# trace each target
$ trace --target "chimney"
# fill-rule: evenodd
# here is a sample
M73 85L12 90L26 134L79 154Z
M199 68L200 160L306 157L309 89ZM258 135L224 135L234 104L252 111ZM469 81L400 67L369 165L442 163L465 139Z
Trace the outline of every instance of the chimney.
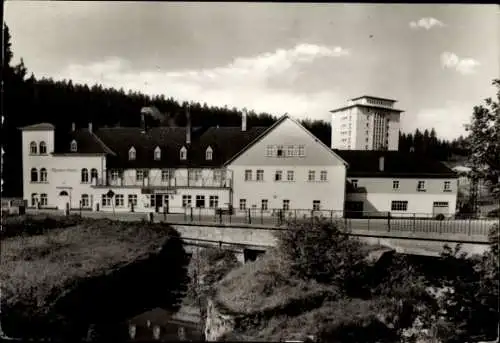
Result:
M92 132L92 128L93 130L92 123L93 122L89 122L88 125L88 129L91 134Z
M380 156L379 159L379 171L383 172L384 170L384 156Z
M186 144L188 144L188 146L191 142L191 118L189 108L189 104L187 104L186 107L186 121L187 119L186 126Z
M76 126L74 122L72 122L71 126L71 130L73 133L76 129Z
M243 132L247 131L247 111L245 108L242 113L242 117L241 130Z

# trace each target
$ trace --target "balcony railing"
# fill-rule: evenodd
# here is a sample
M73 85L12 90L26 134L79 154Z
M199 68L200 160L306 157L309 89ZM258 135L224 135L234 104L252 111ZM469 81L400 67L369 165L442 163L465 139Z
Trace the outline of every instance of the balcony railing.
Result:
M129 181L122 178L114 179L110 178L106 179L102 178L94 178L92 181L92 185L96 187L141 187L156 188L154 187L166 188L193 187L220 188L232 188L232 180L229 178L218 179L210 178L201 178L197 179L191 178L181 178L173 178L166 180L152 180L148 178L145 178L139 181L133 180Z

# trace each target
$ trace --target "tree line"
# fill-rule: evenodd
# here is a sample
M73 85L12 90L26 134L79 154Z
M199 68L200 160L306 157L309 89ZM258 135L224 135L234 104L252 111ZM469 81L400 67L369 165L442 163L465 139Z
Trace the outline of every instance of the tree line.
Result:
M186 125L185 108L189 104L193 126L240 126L243 109L215 106L197 102L180 102L164 95L149 96L139 92L104 87L100 85L74 84L71 79L57 81L50 78L37 78L29 72L22 59L19 64L13 65L13 53L11 47L11 37L8 28L5 24L2 37L4 53L2 76L4 81L3 104L3 113L5 121L2 127L3 146L5 153L3 157L3 196L20 196L22 192L22 160L20 127L41 122L50 122L60 129L69 129L74 121L78 127L85 126L91 121L95 127L126 126L140 126L140 109L145 106L153 106L177 125ZM451 155L453 151L459 151L460 143L436 139L435 130L426 130L423 134L417 130L413 135L400 134L400 150L409 152L412 147L416 151L423 151L444 160ZM324 143L330 147L331 135L330 123L320 120L304 119L301 123ZM260 113L250 110L247 117L247 126L271 126L279 117L268 113Z

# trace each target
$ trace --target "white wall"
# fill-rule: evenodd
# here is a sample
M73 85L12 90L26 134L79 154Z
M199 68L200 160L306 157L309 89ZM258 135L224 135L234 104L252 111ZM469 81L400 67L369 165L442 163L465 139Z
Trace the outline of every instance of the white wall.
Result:
M330 149L321 143L291 119L286 119L260 141L232 162L227 168L233 172L233 185L234 189L233 206L239 209L239 199L246 199L248 209L255 205L260 208L262 199L268 199L269 208L282 208L284 199L290 200L290 209L311 209L313 200L320 200L322 209L342 210L345 196L345 178L346 168L341 159L334 155ZM267 145L305 145L305 157L266 157L266 149ZM245 181L245 169L252 170L252 179L256 180L256 169L264 169L264 181ZM320 180L320 170L327 170L327 181L308 182L308 170L316 170L316 180ZM283 181L274 181L275 170L283 170ZM288 170L294 170L295 182L286 181Z

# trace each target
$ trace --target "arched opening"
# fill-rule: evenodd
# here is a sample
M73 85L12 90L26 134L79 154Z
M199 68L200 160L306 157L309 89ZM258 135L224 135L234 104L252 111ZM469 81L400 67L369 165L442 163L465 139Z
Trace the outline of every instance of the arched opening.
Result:
M57 205L58 210L65 210L67 205L69 204L69 195L67 191L65 190L63 190L59 193Z

